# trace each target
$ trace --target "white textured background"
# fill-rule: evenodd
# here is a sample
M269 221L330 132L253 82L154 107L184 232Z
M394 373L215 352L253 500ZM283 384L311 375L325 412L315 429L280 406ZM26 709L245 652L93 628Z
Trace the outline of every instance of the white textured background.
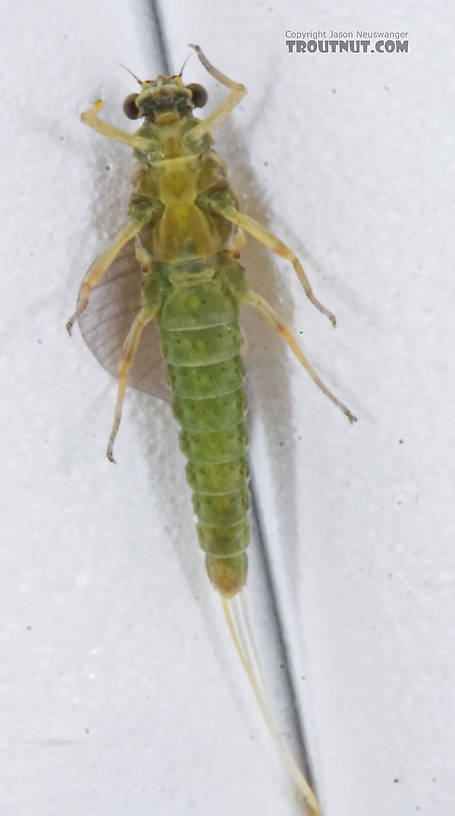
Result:
M217 67L248 86L249 94L217 135L217 147L232 167L232 183L245 210L273 229L301 255L318 297L338 315L337 331L307 303L290 266L251 246L243 257L264 279L264 291L289 317L323 378L360 418L352 429L266 329L254 341L263 353L251 377L254 479L298 694L325 816L452 816L454 803L454 584L453 325L454 81L449 7L440 0L428 8L410 3L297 3L167 0L161 20L174 71L180 70L190 40L200 43ZM2 69L1 367L0 804L1 816L164 816L298 813L239 669L198 551L183 465L169 408L139 395L129 395L117 448L118 468L103 458L115 400L115 385L89 354L77 330L71 342L64 331L83 273L104 240L120 226L128 192L130 152L82 127L77 116L101 95L106 119L122 125L121 101L134 87L118 61L151 78L161 71L154 20L147 2L5 2L2 6ZM285 30L311 28L409 30L408 55L289 55L284 47ZM251 584L264 652L274 648L253 554ZM184 79L205 83L213 106L224 94L192 56ZM279 668L272 684L279 691Z

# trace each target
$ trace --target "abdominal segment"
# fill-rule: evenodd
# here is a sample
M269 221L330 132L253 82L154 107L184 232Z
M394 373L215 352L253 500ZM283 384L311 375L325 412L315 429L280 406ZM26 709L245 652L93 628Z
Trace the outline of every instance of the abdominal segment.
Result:
M241 335L238 320L238 305L231 293L223 288L215 273L213 280L171 287L165 296L160 321L162 351L167 364L168 379L174 393L173 412L181 426L180 441L182 449L188 460L187 478L193 492L193 504L198 521L197 528L200 546L206 554L206 566L209 577L221 593L228 597L237 593L245 585L247 570L247 549L249 541L248 508L248 466L246 454L247 432L245 415L246 405L243 363L240 355Z

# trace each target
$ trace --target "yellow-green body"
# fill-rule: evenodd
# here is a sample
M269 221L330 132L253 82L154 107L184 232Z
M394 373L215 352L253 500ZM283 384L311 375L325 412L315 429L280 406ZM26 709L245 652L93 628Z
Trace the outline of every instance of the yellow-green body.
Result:
M287 748L269 710L266 694L251 662L250 651L258 660L243 592L240 613L237 595L245 584L247 572L248 516L246 403L239 322L239 303L245 303L260 311L276 333L282 337L318 387L353 422L357 419L322 382L276 310L249 286L237 258L244 230L278 255L291 262L311 303L335 325L335 316L315 296L299 259L287 245L249 216L240 212L227 180L226 166L212 149L211 132L225 119L246 93L246 88L225 76L209 62L198 46L193 46L206 70L231 92L202 122L193 116L193 108L204 106L208 94L197 84L184 85L180 74L170 77L158 76L156 80L138 81L142 91L128 96L124 103L124 112L130 119L144 118L143 125L133 135L97 117L103 103L99 100L80 118L99 133L134 148L136 163L132 178L133 190L126 223L110 246L98 256L83 279L76 310L67 324L68 332L88 307L91 292L111 268L128 277L132 271L133 288L137 295L138 263L142 270L141 302L122 345L117 370L119 380L114 421L107 448L107 457L113 462L113 445L119 426L128 377L146 325L156 320L160 331L161 347L173 396L173 411L181 427L181 447L188 460L187 477L192 490L200 545L205 552L207 573L221 594L228 623L239 654L271 732L279 747L309 816L321 816L316 798ZM110 357L105 349L98 359ZM115 294L115 303L124 301Z
M206 553L206 566L211 580L225 597L237 594L245 583L247 570L248 510L245 408L240 328L238 321L239 303L247 303L260 311L275 331L285 340L318 387L354 422L356 418L322 382L278 314L249 284L237 259L239 247L243 244L243 229L292 263L310 301L335 324L335 316L317 300L297 256L283 242L240 210L228 185L226 166L212 148L211 131L224 119L246 92L244 86L230 80L208 62L198 47L194 46L200 59L209 72L231 90L228 98L203 120L195 119L192 108L204 106L207 92L199 85L183 85L181 74L140 83L141 91L126 98L123 109L129 118L144 117L143 125L133 135L99 119L100 99L81 119L102 134L133 147L136 163L132 178L133 191L126 224L112 244L98 256L83 280L76 312L67 323L68 332L87 307L91 291L134 239L136 260L142 270L141 306L126 336L118 365L119 384L115 416L107 450L108 458L113 461L113 444L119 425L128 375L146 325L156 320L161 333L161 347L174 397L174 414L182 426L181 445L188 459L187 477L193 491L200 545Z
M146 154L135 150L136 163L132 177L133 193L129 209L129 219L143 218L144 211L150 211L150 219L136 235L136 253L143 267L142 308L153 312L160 328L161 346L174 396L174 414L181 426L181 447L188 460L187 477L192 490L200 545L205 552L207 570L211 579L224 595L236 594L245 582L247 569L248 523L248 468L246 455L247 433L245 421L246 402L241 351L241 333L238 320L239 302L235 293L244 272L234 257L236 228L214 211L211 204L221 200L236 204L228 185L225 165L210 147L211 138L208 134L198 141L191 141L191 129L199 122L190 114L182 117L170 113L162 115L162 123L146 123L136 132L153 146Z

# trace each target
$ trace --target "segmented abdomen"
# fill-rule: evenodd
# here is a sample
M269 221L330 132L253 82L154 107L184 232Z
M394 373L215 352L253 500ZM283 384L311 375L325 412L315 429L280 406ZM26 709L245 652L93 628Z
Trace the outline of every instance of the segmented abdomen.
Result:
M232 294L223 288L222 282L215 277L209 281L175 286L165 295L160 321L162 350L167 364L169 380L174 394L174 413L182 428L180 436L181 446L188 459L187 478L193 492L193 505L198 518L197 528L200 545L206 554L206 566L210 579L225 596L235 594L245 583L247 570L248 522L248 468L246 454L247 432L245 420L246 401L243 374L243 363L240 355L241 337L238 321L238 304Z

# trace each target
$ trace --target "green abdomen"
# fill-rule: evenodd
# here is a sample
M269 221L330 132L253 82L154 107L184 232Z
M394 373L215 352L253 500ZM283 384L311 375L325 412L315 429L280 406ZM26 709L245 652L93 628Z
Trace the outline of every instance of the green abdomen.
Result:
M245 584L247 568L246 551L249 539L247 514L248 506L248 468L246 455L247 433L245 419L246 402L243 375L243 363L240 355L241 337L238 321L238 305L233 296L223 289L220 282L215 279L198 284L194 283L173 287L165 296L160 322L162 350L167 364L169 380L174 394L174 413L182 428L180 436L181 446L188 460L187 477L193 492L193 505L198 518L197 528L200 545L206 554L206 566L210 579L225 596L233 595Z

